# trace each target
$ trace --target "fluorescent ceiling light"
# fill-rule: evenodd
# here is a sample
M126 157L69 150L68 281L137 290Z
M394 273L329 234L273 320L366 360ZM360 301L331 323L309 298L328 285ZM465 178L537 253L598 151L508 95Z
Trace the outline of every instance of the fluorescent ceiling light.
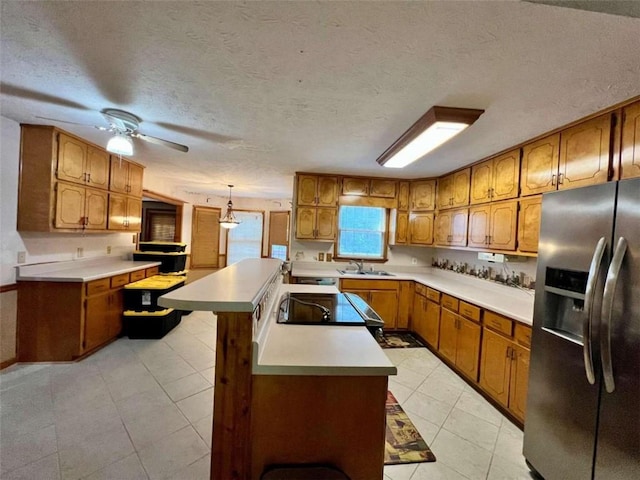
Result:
M413 125L376 160L382 166L392 168L402 168L417 160L455 136L473 123L485 111L481 110L442 107L434 106Z
M130 156L133 154L133 144L132 140L128 137L124 135L120 134L116 134L107 142L106 150L112 153L121 155Z

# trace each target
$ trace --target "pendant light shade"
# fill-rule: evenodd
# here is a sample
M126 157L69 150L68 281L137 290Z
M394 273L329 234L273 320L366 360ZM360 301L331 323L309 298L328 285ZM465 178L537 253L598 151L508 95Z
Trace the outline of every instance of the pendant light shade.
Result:
M229 194L229 200L227 204L227 210L225 216L220 219L219 223L222 228L232 229L237 227L241 223L236 218L233 212L233 206L231 198L231 190L233 187L233 185L228 185L230 191Z
M472 124L485 111L481 110L456 108L434 106L430 109L383 153L377 160L380 165L390 168L402 168L419 159L452 138Z
M116 134L107 142L106 150L112 153L120 155L131 156L133 153L133 144L132 140L128 136L120 134Z

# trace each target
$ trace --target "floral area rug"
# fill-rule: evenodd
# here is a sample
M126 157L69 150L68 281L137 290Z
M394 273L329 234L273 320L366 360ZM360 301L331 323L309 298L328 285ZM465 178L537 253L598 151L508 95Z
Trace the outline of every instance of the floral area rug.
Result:
M436 461L436 458L407 415L403 410L396 399L391 392L388 392L386 404L386 423L385 456L384 461L385 465L391 465L408 463L431 462Z
M382 337L378 339L378 342L382 348L413 348L424 347L426 346L410 333L385 333Z

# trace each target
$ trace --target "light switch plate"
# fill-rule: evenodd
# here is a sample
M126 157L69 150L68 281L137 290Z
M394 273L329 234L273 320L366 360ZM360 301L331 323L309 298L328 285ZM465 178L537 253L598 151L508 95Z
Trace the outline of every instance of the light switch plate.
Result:
M17 263L22 264L22 263L26 263L26 252L24 251L21 251L17 252Z

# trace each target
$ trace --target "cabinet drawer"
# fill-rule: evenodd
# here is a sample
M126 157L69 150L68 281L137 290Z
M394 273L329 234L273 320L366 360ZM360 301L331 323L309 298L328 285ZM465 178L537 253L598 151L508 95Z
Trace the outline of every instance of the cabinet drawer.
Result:
M148 268L145 271L145 276L148 277L156 275L159 273L159 266L154 267Z
M454 297L450 296L446 294L442 294L442 297L441 302L442 306L452 311L453 311L457 312L458 310L459 300Z
M430 300L435 302L438 303L440 302L440 292L436 290L429 288L427 288L427 292L426 297Z
M485 326L509 336L512 336L513 330L513 321L507 318L501 316L489 311L485 311L484 316L484 322Z
M105 278L96 280L86 283L86 295L90 296L105 292L110 289L110 278Z
M145 271L143 268L142 270L138 270L130 273L130 282L134 282L145 278Z
M473 320L480 323L480 315L481 310L480 308L460 300L459 309L459 313L465 317L469 319Z
M415 285L415 293L424 296L428 298L428 290L430 290L429 288L424 285L416 282Z
M124 285L128 283L129 283L129 273L124 273L126 274L122 274L111 277L111 288L116 288Z
M515 331L514 336L516 340L520 345L530 348L531 346L531 337L532 331L531 327L517 323L515 325Z

